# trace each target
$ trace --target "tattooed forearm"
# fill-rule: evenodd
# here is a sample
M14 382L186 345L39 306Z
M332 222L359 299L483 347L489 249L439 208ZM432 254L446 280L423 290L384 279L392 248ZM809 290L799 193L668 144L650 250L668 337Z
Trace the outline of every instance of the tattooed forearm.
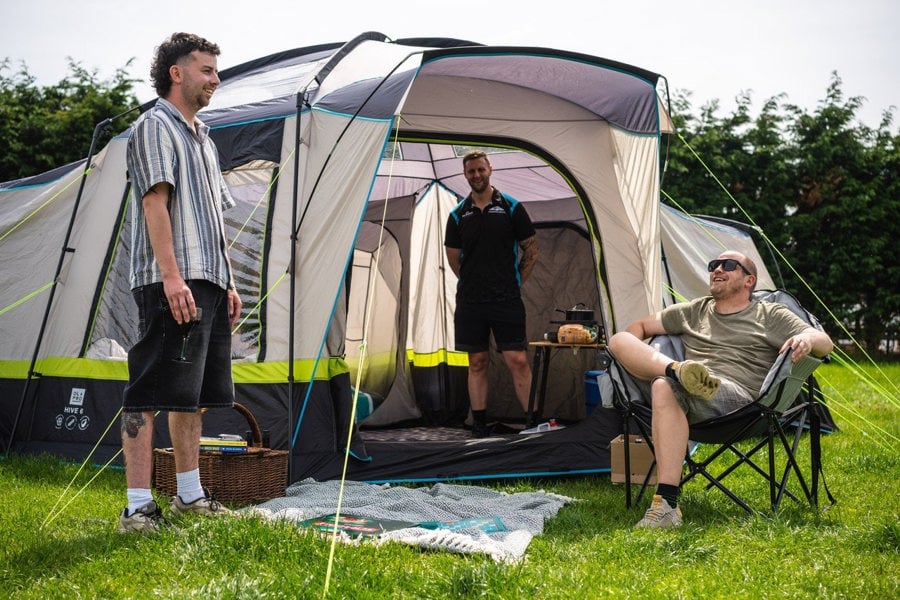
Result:
M533 236L520 242L521 254L519 266L521 279L523 282L527 280L536 262L539 254L536 236Z
M141 428L146 425L146 421L142 413L137 412L133 413L127 413L123 412L121 420L121 424L122 434L135 439L139 433Z

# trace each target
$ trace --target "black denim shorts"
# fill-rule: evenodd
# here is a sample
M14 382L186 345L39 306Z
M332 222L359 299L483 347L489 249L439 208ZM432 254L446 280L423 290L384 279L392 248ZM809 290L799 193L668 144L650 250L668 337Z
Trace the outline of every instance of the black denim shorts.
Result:
M162 284L153 284L132 290L139 314L139 339L128 353L129 381L125 388L123 410L127 412L161 411L196 412L199 408L232 407L234 400L234 389L231 370L231 338L226 291L213 284L202 280L192 280L187 282L192 292L196 306L202 310L201 319L192 326L189 331L182 329L171 314Z

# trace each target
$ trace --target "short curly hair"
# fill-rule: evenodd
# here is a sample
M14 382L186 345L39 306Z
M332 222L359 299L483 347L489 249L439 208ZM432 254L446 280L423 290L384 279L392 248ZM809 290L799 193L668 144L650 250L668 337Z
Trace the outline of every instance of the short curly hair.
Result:
M221 53L218 45L194 34L179 32L173 34L156 48L156 54L150 72L151 80L159 97L165 97L170 91L172 84L169 68L176 64L178 60L196 50L217 56Z

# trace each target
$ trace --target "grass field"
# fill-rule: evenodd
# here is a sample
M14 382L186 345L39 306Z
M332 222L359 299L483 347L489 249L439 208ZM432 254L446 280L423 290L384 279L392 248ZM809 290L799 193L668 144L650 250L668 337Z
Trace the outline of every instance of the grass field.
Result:
M601 598L900 598L900 515L898 453L900 414L895 387L883 395L846 367L828 363L817 372L840 430L823 438L826 481L838 503L824 512L786 500L779 512L749 516L716 490L707 491L699 481L688 484L681 497L686 526L676 531L639 531L632 529L648 503L626 511L623 490L606 476L497 482L489 486L509 492L547 490L579 499L546 523L544 533L533 540L522 563L501 565L484 556L431 552L404 545L337 545L332 559L329 541L287 524L272 524L253 519L184 522L155 536L118 535L115 525L124 503L124 474L121 470L85 468L50 457L9 456L0 460L0 598L434 598L562 599ZM741 472L728 479L758 506L765 506L769 492L761 480ZM900 365L865 371L894 387L900 379Z

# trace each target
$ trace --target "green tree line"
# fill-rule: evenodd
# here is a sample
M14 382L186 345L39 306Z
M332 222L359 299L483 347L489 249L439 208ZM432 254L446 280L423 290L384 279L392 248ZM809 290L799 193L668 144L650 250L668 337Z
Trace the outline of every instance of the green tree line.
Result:
M9 181L37 174L85 158L88 153L96 124L139 105L133 90L134 85L138 80L127 76L128 65L117 70L111 79L100 80L96 71L89 71L69 58L69 74L56 85L38 86L25 65L13 73L9 59L4 59L0 64L0 181ZM136 112L116 120L104 131L96 146L98 150L115 134L124 130L137 116Z
M725 217L756 226L780 256L774 261L762 250L771 272L783 274L784 284L810 311L819 316L835 340L853 338L868 352L877 354L884 339L896 341L900 327L900 265L895 248L900 229L900 136L893 128L893 109L885 110L880 124L875 129L859 122L857 115L865 99L844 96L841 78L835 72L823 98L812 112L790 104L783 94L766 100L754 116L750 94L739 94L735 109L721 116L718 100L693 108L689 92L677 92L671 110L677 133L667 136L664 155L663 201L691 213ZM56 85L38 86L24 65L14 73L7 59L0 66L0 182L32 175L84 158L97 123L138 105L126 65L106 81L69 59L70 74ZM137 113L113 122L97 149L111 136L125 129Z

